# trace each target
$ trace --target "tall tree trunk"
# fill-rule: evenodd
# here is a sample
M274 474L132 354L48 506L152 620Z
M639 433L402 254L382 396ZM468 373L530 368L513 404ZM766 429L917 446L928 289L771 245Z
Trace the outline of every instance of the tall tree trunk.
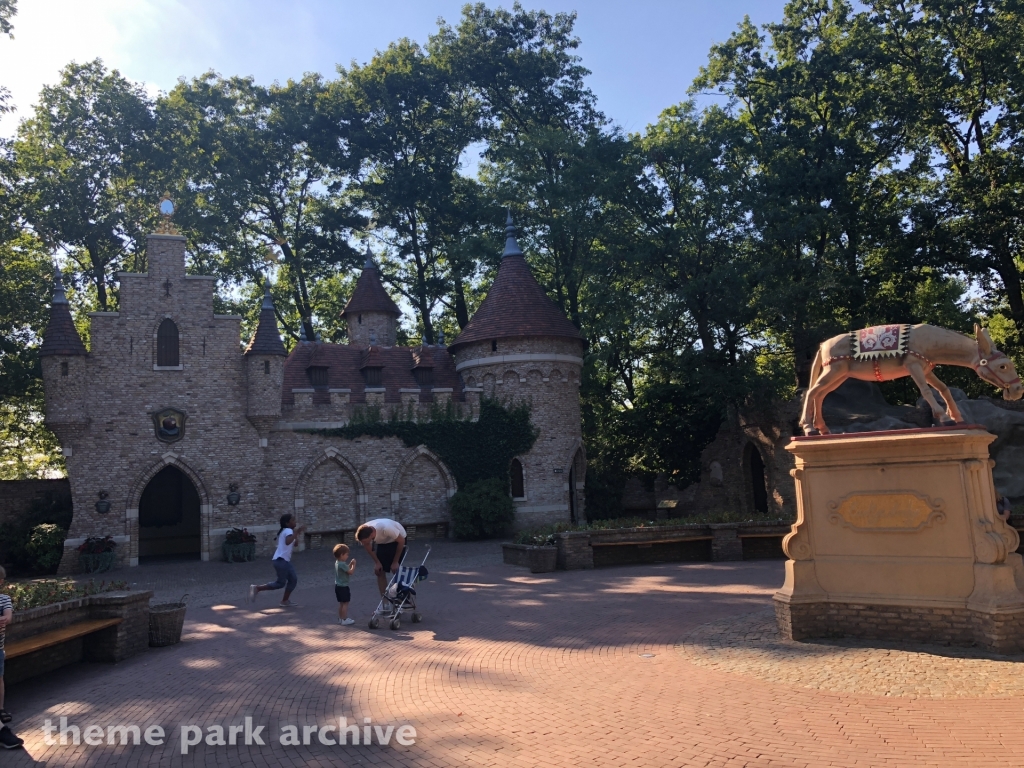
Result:
M463 280L461 270L457 269L453 269L453 289L454 305L456 320L461 331L469 322L468 309L466 303Z

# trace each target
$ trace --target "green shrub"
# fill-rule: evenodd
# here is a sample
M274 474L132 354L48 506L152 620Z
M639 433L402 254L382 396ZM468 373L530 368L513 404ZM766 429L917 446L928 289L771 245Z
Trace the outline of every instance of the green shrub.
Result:
M126 581L102 582L98 585L93 581L80 585L70 580L45 579L24 583L5 583L0 586L0 592L9 595L12 600L14 610L18 611L56 603L109 591L120 591L129 589Z
M499 537L506 534L514 521L514 507L505 479L492 478L469 483L451 498L450 507L454 534L457 539L467 540Z
M55 573L60 563L67 534L67 530L49 522L35 526L32 530L25 549L38 572L50 574Z
M48 555L51 551L40 542L34 549L29 546L37 529L44 524L54 525L66 532L71 523L72 511L70 496L53 493L48 493L45 497L34 501L27 513L19 519L0 524L0 563L12 566L12 575L26 575L52 573L57 565L40 563L38 559L39 555ZM47 560L52 563L52 556Z

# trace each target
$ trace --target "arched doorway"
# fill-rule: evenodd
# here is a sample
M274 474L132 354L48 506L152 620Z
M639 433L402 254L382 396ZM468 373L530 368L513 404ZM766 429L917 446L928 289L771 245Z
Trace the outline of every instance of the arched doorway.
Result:
M139 554L140 562L153 558L172 557L201 559L201 505L199 493L187 475L171 464L159 471L148 483L142 493L139 503Z
M756 514L768 515L768 498L765 465L760 452L753 444L748 443L746 447L746 474L749 480L752 497L753 509Z

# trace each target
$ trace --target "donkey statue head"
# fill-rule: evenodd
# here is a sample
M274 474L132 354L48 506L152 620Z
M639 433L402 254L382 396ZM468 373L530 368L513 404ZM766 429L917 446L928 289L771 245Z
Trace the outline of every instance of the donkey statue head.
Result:
M1012 361L1002 352L996 348L987 330L975 323L975 333L978 349L978 360L974 366L977 375L986 382L1002 390L1004 399L1012 401L1021 399L1024 394L1024 387Z

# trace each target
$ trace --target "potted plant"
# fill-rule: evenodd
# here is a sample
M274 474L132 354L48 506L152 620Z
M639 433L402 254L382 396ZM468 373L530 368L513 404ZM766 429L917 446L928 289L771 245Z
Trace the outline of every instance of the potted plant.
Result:
M244 528L232 528L227 531L222 546L222 554L225 562L245 562L254 560L257 537L249 532Z
M108 571L114 565L117 556L115 551L117 544L110 535L105 537L88 537L83 544L78 547L80 564L85 573L98 573Z

